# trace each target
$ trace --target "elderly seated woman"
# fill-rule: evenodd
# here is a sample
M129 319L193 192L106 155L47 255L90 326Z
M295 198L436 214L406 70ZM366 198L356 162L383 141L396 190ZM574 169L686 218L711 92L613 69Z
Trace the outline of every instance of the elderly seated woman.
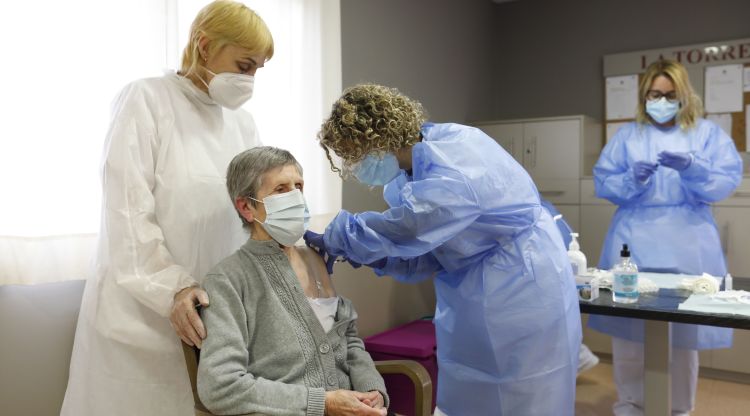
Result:
M227 189L236 209L251 237L239 250L218 264L207 276L204 283L211 303L201 311L208 335L202 345L197 380L199 396L206 407L215 414L318 415L385 415L388 399L383 381L357 333L356 321L357 315L350 301L337 295L321 257L309 248L294 244L303 234L309 216L302 193L304 185L301 166L288 151L272 147L258 147L240 153L232 160L227 172Z

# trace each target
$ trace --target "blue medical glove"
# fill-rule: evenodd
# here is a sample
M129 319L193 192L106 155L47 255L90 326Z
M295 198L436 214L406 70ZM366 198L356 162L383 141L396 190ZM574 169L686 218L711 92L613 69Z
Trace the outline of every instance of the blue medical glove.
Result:
M681 171L689 167L692 162L692 157L690 153L682 152L675 152L663 151L658 154L658 160L660 164L669 167L678 171Z
M327 251L326 246L324 240L324 235L310 231L306 231L303 238L307 246L311 248L316 251L326 264L326 268L329 275L333 273L333 266L335 262L337 257L332 255Z
M371 263L364 265L366 266L375 269L381 269L386 266L387 262L387 257L382 258ZM358 268L362 266L362 264L357 262L351 261L353 260L346 258L348 259L344 259L349 262L354 269Z
M643 161L637 161L633 166L633 170L634 176L638 181L642 183L647 181L650 177L657 169L658 165L654 163Z

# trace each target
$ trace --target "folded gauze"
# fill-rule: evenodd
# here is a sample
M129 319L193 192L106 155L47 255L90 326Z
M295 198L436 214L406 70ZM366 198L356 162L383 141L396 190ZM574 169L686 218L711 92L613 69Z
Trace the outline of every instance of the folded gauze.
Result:
M694 278L686 278L681 280L679 287L685 289L690 290L696 294L712 294L718 292L719 288L718 279L704 272L702 276Z

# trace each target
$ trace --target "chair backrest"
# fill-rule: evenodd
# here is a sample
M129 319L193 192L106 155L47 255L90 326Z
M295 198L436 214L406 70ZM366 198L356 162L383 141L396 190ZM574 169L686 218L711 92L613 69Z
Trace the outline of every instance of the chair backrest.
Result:
M194 403L195 416L214 416L202 403L199 397L197 389L197 372L200 356L200 351L197 347L188 345L182 341L182 346L191 387Z

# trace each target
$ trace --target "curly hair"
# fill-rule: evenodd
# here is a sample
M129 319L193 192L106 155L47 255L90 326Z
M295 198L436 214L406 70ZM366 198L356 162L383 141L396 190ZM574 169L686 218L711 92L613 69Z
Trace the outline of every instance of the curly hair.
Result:
M401 93L396 89L374 84L359 84L345 90L342 95L333 105L330 117L324 122L318 135L318 140L325 151L332 170L342 176L342 170L336 166L330 152L332 151L342 159L343 167L349 169L352 165L365 158L367 154L393 152L417 143L420 138L420 130L427 117L426 113L420 102L411 99Z

